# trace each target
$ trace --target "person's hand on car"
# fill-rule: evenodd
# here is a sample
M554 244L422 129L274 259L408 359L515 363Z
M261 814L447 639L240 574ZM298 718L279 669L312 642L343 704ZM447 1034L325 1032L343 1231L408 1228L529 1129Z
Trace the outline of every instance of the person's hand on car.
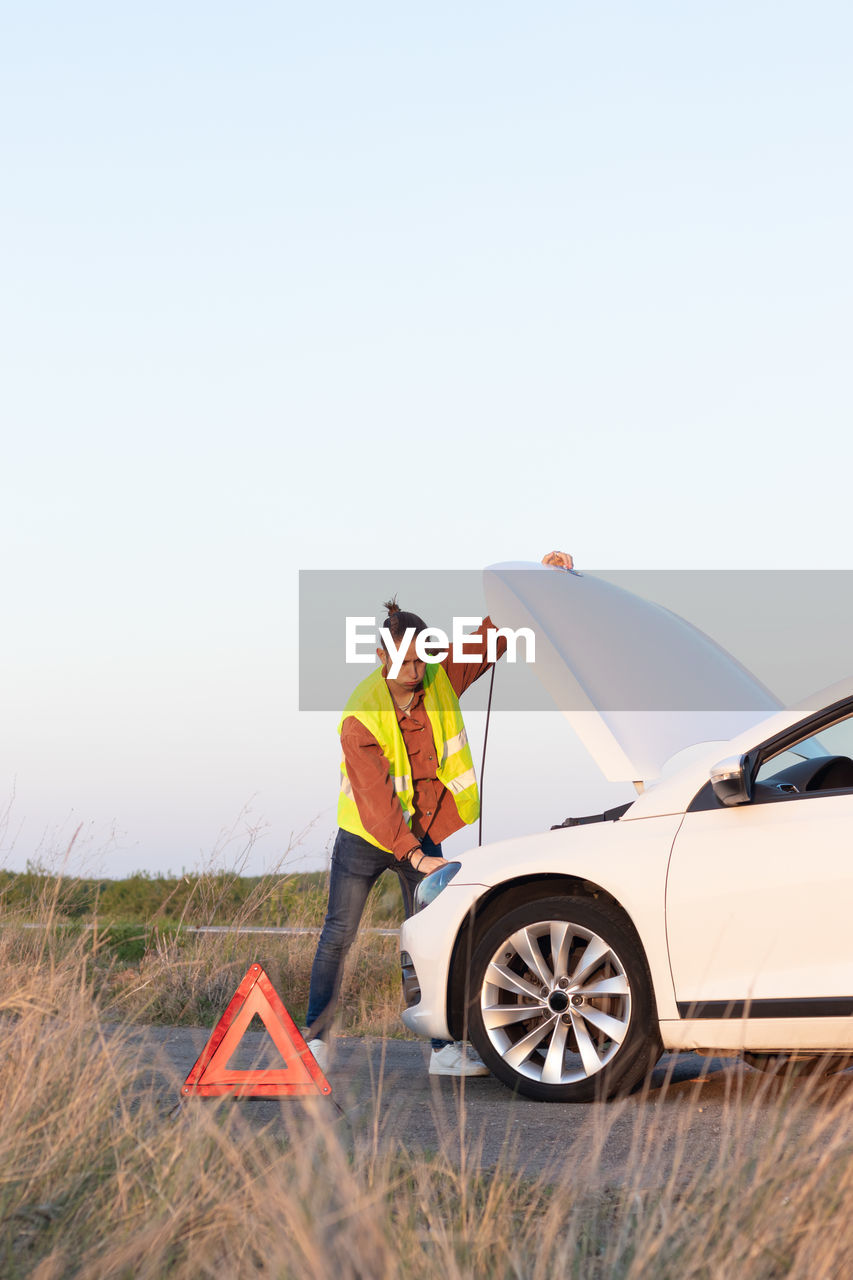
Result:
M447 860L442 857L436 857L425 855L419 855L416 851L412 856L411 861L413 866L417 872L428 875L447 864Z

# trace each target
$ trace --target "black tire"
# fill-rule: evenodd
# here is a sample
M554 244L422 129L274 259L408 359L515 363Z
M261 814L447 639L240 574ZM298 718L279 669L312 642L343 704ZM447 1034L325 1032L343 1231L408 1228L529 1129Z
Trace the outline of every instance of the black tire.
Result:
M553 896L512 908L487 929L474 948L467 1023L470 1038L492 1073L513 1090L536 1101L585 1102L630 1092L648 1075L662 1051L650 977L644 954L632 930L618 911L607 904L569 896Z

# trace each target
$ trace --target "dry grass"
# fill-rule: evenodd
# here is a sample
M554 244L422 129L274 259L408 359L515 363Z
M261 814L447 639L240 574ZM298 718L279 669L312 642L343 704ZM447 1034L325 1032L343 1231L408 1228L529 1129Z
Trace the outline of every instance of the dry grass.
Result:
M261 962L297 1023L305 1023L311 968L317 940L317 933L270 938L231 933L222 936L196 935L187 940L170 940L155 945L137 966L110 966L100 975L99 1000L106 1017L175 1025L214 1025L251 963ZM339 1012L340 1029L349 1033L400 1036L405 1033L400 1020L401 994L398 939L361 932L350 954Z
M242 1104L197 1098L172 1120L167 1110L178 1094L179 1080L167 1082L141 1061L133 1031L105 1026L84 941L59 946L48 928L27 942L33 949L25 964L14 936L0 935L4 976L0 1012L0 1270L3 1277L80 1278L313 1277L497 1278L640 1278L793 1277L812 1280L853 1274L853 1133L846 1090L835 1088L815 1100L816 1083L768 1084L770 1109L733 1094L726 1105L717 1147L702 1167L689 1164L684 1131L664 1140L655 1123L643 1124L654 1101L602 1107L596 1136L561 1186L522 1178L507 1165L486 1171L458 1145L431 1157L409 1153L380 1125L353 1134L324 1102L315 1113L291 1103L273 1128L250 1133ZM599 1159L611 1125L630 1113L636 1120L634 1147L619 1188L595 1190ZM804 1105L812 1118L802 1126Z
M296 1022L305 1022L311 967L325 904L324 893L296 897L301 913L289 916L289 926L308 930L301 934L254 934L247 931L272 896L281 895L284 877L271 873L259 882L223 934L201 934L189 931L184 920L214 920L229 891L229 877L219 872L198 876L176 927L117 925L95 918L92 929L69 928L63 906L68 882L59 877L41 882L38 898L23 902L17 912L2 912L2 943L5 972L21 976L33 965L55 967L67 961L83 963L89 985L104 1018L173 1025L213 1026L251 963L262 963ZM368 901L362 928L351 951L340 1004L340 1029L351 1034L407 1036L400 1020L399 946L396 937L369 932L376 923L386 926L389 896L399 895L395 878L391 886L380 885ZM129 962L121 956L145 951L137 961Z

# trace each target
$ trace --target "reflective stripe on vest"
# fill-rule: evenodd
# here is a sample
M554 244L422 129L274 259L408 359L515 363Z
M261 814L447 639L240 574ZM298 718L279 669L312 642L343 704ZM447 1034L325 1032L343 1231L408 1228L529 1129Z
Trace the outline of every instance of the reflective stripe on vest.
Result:
M448 788L455 796L472 786L476 786L476 777L474 769L472 767L456 778L449 780L447 784Z
M432 730L438 760L437 777L451 793L461 820L468 825L479 816L479 799L472 757L458 700L444 669L436 664L429 664L424 677L424 704ZM376 668L354 691L345 708L338 726L338 732L347 716L355 716L377 740L389 765L389 774L408 826L412 826L414 793L408 756L389 690L380 668ZM341 828L361 836L377 847L388 850L364 828L345 766L342 760L337 822Z
M442 765L449 755L461 750L468 742L467 733L463 725L462 730L451 738L445 741L443 754L441 758Z

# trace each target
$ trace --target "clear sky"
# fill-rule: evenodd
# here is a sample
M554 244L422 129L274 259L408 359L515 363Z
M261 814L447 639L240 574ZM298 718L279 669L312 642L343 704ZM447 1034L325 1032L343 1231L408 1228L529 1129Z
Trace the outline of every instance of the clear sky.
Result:
M180 871L214 855L232 859L258 827L250 867L273 864L312 821L293 857L317 866L333 829L338 757L334 715L296 712L296 599L299 568L465 568L567 548L585 568L849 568L850 364L853 87L851 8L839 2L635 3L215 3L34 3L7 7L0 33L2 236L3 597L0 804L8 809L0 862L55 858L83 823L72 865L118 875L139 868ZM554 715L541 724L495 715L487 837L519 833L617 798ZM518 742L545 737L551 776L519 779Z

